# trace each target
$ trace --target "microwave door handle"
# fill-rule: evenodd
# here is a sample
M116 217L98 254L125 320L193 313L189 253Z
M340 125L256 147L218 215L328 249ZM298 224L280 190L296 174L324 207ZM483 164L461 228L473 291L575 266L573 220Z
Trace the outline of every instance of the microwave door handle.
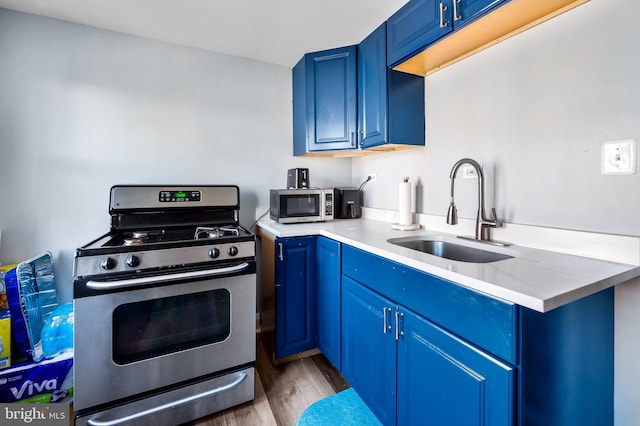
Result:
M241 382L247 378L247 373L243 372L239 372L230 376L233 380L232 382L198 394L174 401L123 417L111 420L88 419L87 424L91 426L113 426L129 422L136 419L155 414L163 410L179 406L188 403L192 401L222 392L238 386Z
M176 280L190 279L195 278L207 277L225 274L240 272L248 268L249 263L245 262L234 266L212 269L179 273L148 277L127 279L112 281L97 281L91 280L86 283L87 288L97 290L109 290L148 284L164 283Z

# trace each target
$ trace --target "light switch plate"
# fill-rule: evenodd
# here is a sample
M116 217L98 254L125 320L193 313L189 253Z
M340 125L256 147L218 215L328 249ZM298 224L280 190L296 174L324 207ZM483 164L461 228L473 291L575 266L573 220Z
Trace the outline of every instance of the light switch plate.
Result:
M601 164L601 171L603 175L615 175L634 174L636 170L636 143L635 139L630 139L626 140L608 141L603 143L602 147Z

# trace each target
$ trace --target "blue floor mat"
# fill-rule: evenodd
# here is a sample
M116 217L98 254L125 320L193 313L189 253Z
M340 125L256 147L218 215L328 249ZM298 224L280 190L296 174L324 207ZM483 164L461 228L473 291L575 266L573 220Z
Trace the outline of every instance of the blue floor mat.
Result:
M337 426L356 425L381 426L380 422L353 389L353 387L316 402L309 406L302 414L298 420L296 426Z

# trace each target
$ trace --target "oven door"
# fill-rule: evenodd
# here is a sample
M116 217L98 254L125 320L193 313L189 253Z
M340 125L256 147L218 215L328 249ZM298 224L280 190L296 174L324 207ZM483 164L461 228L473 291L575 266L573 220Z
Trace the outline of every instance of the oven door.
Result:
M255 261L221 268L121 280L89 281L82 284L93 290L94 295L74 299L75 320L74 409L80 410L128 398L171 386L178 386L227 370L255 362L256 354L256 288Z

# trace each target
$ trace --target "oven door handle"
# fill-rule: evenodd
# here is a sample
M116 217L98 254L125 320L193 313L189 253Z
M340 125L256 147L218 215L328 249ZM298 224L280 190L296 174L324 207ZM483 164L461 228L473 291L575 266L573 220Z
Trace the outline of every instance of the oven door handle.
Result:
M86 423L91 426L114 426L147 416L152 415L164 410L188 403L192 401L219 393L230 389L238 385L247 378L247 373L243 372L238 372L233 375L234 380L228 384L194 395L164 404L133 414L119 418L110 420L89 419Z
M198 271L194 271L172 274L158 276L138 278L126 279L114 281L97 281L91 280L86 283L86 287L96 290L109 290L141 285L163 283L179 280L215 276L217 275L241 272L249 267L249 263L245 262L234 266L212 269Z

